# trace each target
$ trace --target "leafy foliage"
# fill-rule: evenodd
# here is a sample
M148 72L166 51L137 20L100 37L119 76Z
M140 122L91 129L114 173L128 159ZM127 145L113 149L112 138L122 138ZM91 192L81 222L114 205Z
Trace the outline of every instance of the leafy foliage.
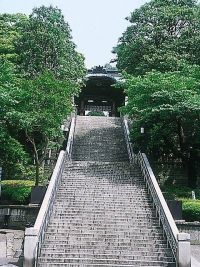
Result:
M174 199L183 201L182 202L182 205L183 219L189 222L194 221L200 221L200 189L196 189L194 190L196 198L196 200L191 199L192 197L191 187L181 186L169 185L164 187L163 186L162 190L165 194L165 198L168 200L174 200Z
M17 138L17 133L12 121L10 119L10 115L14 116L18 102L18 95L20 91L18 85L18 80L16 75L12 64L7 62L0 62L0 111L1 109L0 116L0 163L3 168L4 172L4 177L12 177L15 172L15 176L24 176L24 174L27 170L28 155L24 149L23 145L19 141Z
M166 199L170 200L177 199L182 199L184 202L186 199L190 199L191 202L192 198L192 192L190 187L185 186L181 186L181 187L177 185L168 185L163 187L162 190L165 194ZM200 200L200 189L194 189L195 195L197 200Z
M34 186L34 182L33 181L19 180L6 180L1 183L2 185L2 195L3 203L16 204L28 204L31 192L31 188Z
M145 147L146 152L158 159L181 159L183 163L187 165L190 179L189 182L191 186L196 186L196 175L195 171L199 156L200 146L199 140L200 140L200 91L200 68L197 66L187 66L183 71L166 73L154 72L148 73L142 77L140 76L136 77L129 75L125 75L125 86L129 101L126 107L122 108L122 111L127 114L134 121L132 125L132 136L135 147ZM145 127L145 133L142 137L140 133L140 127Z
M20 30L22 26L27 20L28 19L26 15L22 14L0 14L0 59L3 60L8 60L12 62L16 62L17 60L17 56L14 43L17 41L20 36Z
M89 116L105 116L103 112L99 111L91 111L86 115Z
M136 152L140 149L146 152L155 159L160 160L181 160L183 164L187 167L189 180L188 183L191 187L196 187L197 171L197 166L200 155L200 138L199 134L200 126L200 67L200 52L200 5L194 0L152 0L133 12L127 19L131 24L126 30L114 50L117 55L117 65L119 69L126 71L129 75L124 74L126 92L129 100L128 105L123 109L124 113L129 115L133 122L132 131L132 136ZM144 127L146 132L142 135L140 134L140 127Z
M27 22L20 32L21 36L16 43L16 49L19 56L19 64L26 74L32 77L36 76L44 72L44 70L50 70L58 79L71 79L75 80L84 75L84 57L75 50L75 45L72 41L70 26L64 21L64 17L58 8L48 7L42 6L42 7L34 9Z
M56 143L58 138L61 134L60 125L72 110L72 97L78 93L80 89L80 81L85 74L84 61L83 56L76 51L76 47L72 40L71 33L69 26L65 21L61 11L57 8L43 6L34 9L32 14L28 17L20 14L12 15L4 14L0 16L0 39L2 43L0 46L0 56L2 60L0 62L0 134L0 163L3 167L3 171L4 179L9 177L18 178L30 178L32 175L32 165L35 164L35 180L36 186L39 182L41 166L46 156L47 149L52 147Z
M117 67L122 70L125 70L129 73L136 75L140 75L145 73L154 69L162 72L180 70L185 63L194 64L200 64L200 15L200 7L195 0L183 0L179 1L175 0L153 0L132 12L131 15L127 19L131 24L126 30L120 39L118 45L114 48L114 52L117 53Z
M191 222L192 221L200 221L200 201L195 200L191 201L193 200L184 200L183 203L183 218L187 221Z
M58 80L50 73L46 72L35 79L30 81L25 81L22 85L23 90L22 91L27 93L21 96L21 100L19 112L17 112L17 118L16 123L25 133L27 140L31 145L31 150L35 160L36 168L36 185L39 181L39 169L46 155L47 148L54 142L55 142L61 133L60 126L66 117L72 110L72 105L71 100L73 95L78 91L79 87L71 81L62 81Z

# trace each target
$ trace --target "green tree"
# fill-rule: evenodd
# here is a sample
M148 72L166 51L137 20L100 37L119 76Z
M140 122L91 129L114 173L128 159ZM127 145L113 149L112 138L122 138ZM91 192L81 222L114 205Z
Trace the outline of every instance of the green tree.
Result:
M174 71L182 69L185 63L194 64L200 64L200 7L195 0L153 0L132 12L131 15L127 19L131 24L126 30L120 39L118 44L114 49L114 51L117 55L117 67L121 70L126 70L129 74L139 75L143 74L154 69L162 72L169 71Z
M26 171L27 164L29 159L29 157L24 148L17 138L18 136L16 127L10 119L11 115L13 118L16 113L16 109L18 105L18 97L19 93L21 94L19 86L19 78L16 74L14 70L13 64L6 62L0 62L0 164L3 168L5 178L13 178L12 176L18 177L18 175L22 177Z
M21 37L16 43L16 49L19 56L19 67L24 70L25 73L32 78L42 73L47 70L52 72L58 79L71 79L75 80L83 76L85 72L84 65L84 57L76 51L75 46L72 40L71 31L69 25L65 21L60 9L51 6L49 7L41 6L43 7L35 8L27 21L26 25L22 28Z
M16 127L18 126L20 133L26 137L26 141L30 146L30 152L35 164L36 172L36 185L38 185L40 176L40 168L46 156L47 149L54 143L57 142L57 138L61 135L60 127L63 121L72 110L72 96L79 91L79 87L74 82L68 81L61 81L55 78L53 74L49 72L45 72L38 77L32 80L24 80L21 85L22 93L16 112L13 117L11 115L10 120L14 121Z
M22 14L0 14L0 59L1 61L6 59L12 62L16 62L17 60L17 56L14 44L16 42L20 35L20 31L23 26L23 25L27 20L28 19L26 15Z
M196 186L196 167L199 161L200 141L200 67L195 66L188 66L180 72L163 73L154 71L143 76L136 77L129 75L125 76L125 86L129 101L127 106L122 109L133 121L132 137L135 147L145 146L147 153L157 159L181 159L184 165L188 167L189 186L193 187ZM141 136L140 131L140 127L145 127L145 135Z
M72 99L80 90L80 81L85 74L84 61L83 56L76 51L76 47L72 40L70 29L63 16L58 8L48 7L42 7L34 9L32 14L27 18L22 15L2 15L3 24L0 38L5 41L3 50L3 44L0 50L0 55L3 59L0 63L0 106L1 110L0 119L0 135L1 139L0 144L0 164L3 165L4 172L8 172L8 166L20 166L23 171L27 164L31 165L34 161L35 169L35 182L38 186L40 175L40 168L46 156L46 152L49 147L56 143L58 137L61 133L60 126L72 109ZM6 61L11 58L15 66ZM5 31L5 36L2 35L7 26L9 31Z

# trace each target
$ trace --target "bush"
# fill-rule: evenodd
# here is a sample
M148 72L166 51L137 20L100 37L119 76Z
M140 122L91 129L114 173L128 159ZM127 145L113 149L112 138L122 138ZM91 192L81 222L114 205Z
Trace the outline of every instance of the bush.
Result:
M193 221L200 221L200 201L198 200L191 200L182 199L183 203L183 219L190 222Z
M103 112L99 111L91 111L86 115L89 116L105 116L105 114Z
M162 189L162 190L165 194L166 199L174 199L185 198L187 199L192 198L192 189L190 187L184 186L178 186L173 185L169 186L164 186ZM196 199L200 199L200 189L194 189L193 191L195 192L196 198Z
M34 181L20 180L6 180L1 182L2 188L1 204L28 204L31 192L32 185L33 187L34 185Z
M172 185L170 186L166 186L162 188L162 191L164 191L165 198L169 200L174 199L181 200L183 204L182 206L183 218L185 220L189 222L196 221L200 221L200 189L194 189L193 192L194 190L196 196L196 200L192 200L192 192L191 188L184 186L178 186Z

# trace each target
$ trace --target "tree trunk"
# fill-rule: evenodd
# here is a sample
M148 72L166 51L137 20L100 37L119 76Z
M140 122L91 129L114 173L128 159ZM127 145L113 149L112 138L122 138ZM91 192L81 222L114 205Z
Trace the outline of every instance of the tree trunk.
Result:
M177 121L177 127L179 140L179 144L181 151L182 156L181 154L181 156L184 162L185 159L184 158L185 156L186 140L184 132L181 121L181 118L178 118Z
M34 137L32 137L28 134L28 130L26 130L26 135L30 143L32 144L34 153L35 161L35 186L38 186L39 182L40 174L40 167L42 164L45 158L48 145L49 141L48 137L46 135L45 138L45 145L43 149L43 153L42 153L41 157L39 157L38 150L36 146L36 145Z
M39 184L40 170L40 166L39 162L36 161L36 171L35 175L36 173L35 180L35 186L38 186Z
M190 157L189 157L187 165L188 175L188 186L194 189L195 188L197 187L197 172L196 165L197 159L196 154L194 149L191 149L190 153Z
M196 161L195 151L194 149L189 147L189 145L186 141L186 137L184 133L184 130L182 124L181 118L178 118L177 121L179 141L180 148L181 152L181 156L183 164L186 168L187 170L188 182L188 186L192 188L196 188L197 184L197 180Z

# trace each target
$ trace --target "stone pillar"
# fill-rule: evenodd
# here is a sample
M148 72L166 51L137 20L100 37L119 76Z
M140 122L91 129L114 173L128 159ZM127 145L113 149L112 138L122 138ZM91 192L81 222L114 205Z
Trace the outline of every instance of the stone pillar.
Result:
M81 100L80 114L82 116L86 115L84 113L84 100Z
M35 261L37 256L37 252L38 236L38 231L37 231L33 228L26 228L25 233L24 250L24 262L23 267L34 267L35 265Z
M190 240L190 235L186 233L179 233L177 238L178 238L177 258L177 266L180 267L191 267L191 257Z

